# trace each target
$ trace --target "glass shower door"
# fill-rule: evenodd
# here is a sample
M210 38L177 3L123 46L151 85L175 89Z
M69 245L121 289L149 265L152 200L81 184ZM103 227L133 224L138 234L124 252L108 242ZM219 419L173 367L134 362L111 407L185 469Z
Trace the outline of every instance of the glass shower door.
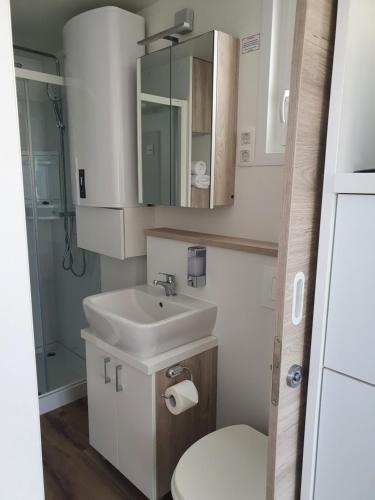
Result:
M46 348L43 333L42 305L41 301L38 248L37 207L35 182L36 182L33 166L33 157L28 89L26 80L16 79L17 93L22 163L27 237L32 305L33 317L35 349L38 383L38 393L42 394L48 391Z
M74 266L77 275L63 269L62 262L66 249L67 233L67 218L63 216L68 213L68 227L74 229L74 208L71 203L69 166L65 164L62 148L61 134L64 128L62 112L62 107L56 110L56 102L61 103L62 93L59 87L42 82L17 78L17 86L25 204L34 328L36 362L40 395L84 381L86 376L84 343L80 337L80 329L86 325L82 308L82 298L100 292L99 258L96 254L86 253L86 269L82 277L79 272L82 268L82 252L77 248L73 229L69 234L68 243L74 255Z

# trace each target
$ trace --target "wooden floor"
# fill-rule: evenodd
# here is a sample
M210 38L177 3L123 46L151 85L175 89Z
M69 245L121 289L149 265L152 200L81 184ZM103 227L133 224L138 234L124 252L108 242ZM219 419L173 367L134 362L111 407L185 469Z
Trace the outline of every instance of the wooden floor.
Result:
M87 404L85 398L41 416L42 443L44 471L45 493L46 500L146 500L145 496L135 488L132 484L104 459L89 445L88 434Z

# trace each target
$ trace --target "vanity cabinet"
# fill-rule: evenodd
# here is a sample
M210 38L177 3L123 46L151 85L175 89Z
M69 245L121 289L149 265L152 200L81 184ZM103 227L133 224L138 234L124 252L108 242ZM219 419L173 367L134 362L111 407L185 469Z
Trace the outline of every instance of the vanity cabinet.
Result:
M182 454L196 441L216 428L217 341L215 337L209 337L175 349L152 358L145 359L135 358L114 347L100 341L88 330L82 330L82 336L86 341L87 386L89 419L89 441L93 447L151 500L156 500L162 497L169 491L173 472ZM169 413L162 396L168 386L173 385L185 379L186 375L171 379L166 376L166 368L178 364L183 364L191 369L199 395L198 405L176 416Z
M86 343L87 383L89 418L89 435L90 443L95 449L150 498L154 498L152 486L153 470L153 437L152 386L148 382L148 377L115 357L89 343Z
M197 208L210 208L233 205L235 174L239 40L227 34L217 31L213 31L138 58L137 77L138 127L138 191L140 203ZM204 184L194 185L192 163L202 160L206 165Z

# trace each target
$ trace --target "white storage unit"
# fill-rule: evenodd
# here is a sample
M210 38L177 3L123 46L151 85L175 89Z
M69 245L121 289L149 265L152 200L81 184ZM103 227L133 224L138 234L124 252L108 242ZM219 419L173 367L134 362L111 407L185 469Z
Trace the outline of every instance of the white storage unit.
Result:
M77 241L78 247L121 260L146 254L146 239L144 229L154 227L154 217L155 213L153 207L140 207L121 209L86 207L76 206L77 232Z
M339 195L338 199L329 304L324 366L375 385L375 368L374 357L366 353L375 353L375 294L374 290L375 278L375 196L347 195Z
M108 256L122 259L146 254L144 229L153 225L153 209L139 206L137 202L136 86L136 60L145 52L136 42L144 37L144 18L116 7L108 6L84 12L67 22L64 28L65 70L67 92L68 128L70 143L73 200L76 206L77 218L77 238L79 247Z
M148 358L141 358L128 353L99 339L90 329L85 329L80 332L86 344L87 383L90 444L151 500L158 500L161 487L165 482L165 464L157 464L157 442L159 438L167 450L180 449L182 444L173 441L176 432L182 432L178 422L182 415L175 416L176 422L168 434L164 434L165 428L158 431L157 418L163 419L159 403L161 396L159 384L160 372L164 373L167 368L181 363L216 348L218 343L216 337L209 336ZM202 413L208 411L208 401L204 402ZM189 443L190 438L180 436L182 443ZM202 375L198 374L194 380L198 386ZM193 432L188 422L186 432ZM163 403L163 408L170 415ZM214 379L216 385L216 371ZM188 421L182 417L184 423Z
M64 27L65 71L67 90L68 120L73 190L73 198L76 205L114 208L137 206L136 112L136 61L145 51L136 42L144 37L144 18L116 7L104 7L85 12L68 21Z
M318 500L373 500L375 491L375 477L374 473L375 453L374 414L375 402L375 387L325 369L323 379L323 386L320 416L320 425L314 498Z
M154 421L153 378L132 367L115 357L99 349L90 342L86 342L87 385L88 395L89 421L89 432L90 444L97 450L145 494L150 498L155 498L154 446Z

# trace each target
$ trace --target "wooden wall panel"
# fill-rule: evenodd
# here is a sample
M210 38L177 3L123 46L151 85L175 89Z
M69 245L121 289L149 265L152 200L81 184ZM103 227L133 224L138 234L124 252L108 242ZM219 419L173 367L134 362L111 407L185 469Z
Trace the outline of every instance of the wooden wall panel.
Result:
M279 387L276 393L277 405L271 403L270 412L267 499L290 500L299 499L307 382L307 373L301 386L295 390L286 385L287 372L291 365L300 364L307 372L309 359L318 240L325 151L325 147L336 14L336 0L298 0L292 67L290 107L286 155L286 173L282 225L279 246L278 277L278 290L275 335L282 343L280 364L273 363L273 380L279 380ZM294 277L300 270L306 276L303 318L297 327L292 322L292 298Z
M169 386L173 385L187 378L186 373L174 379L170 379L165 375L166 369L156 373L156 450L157 472L157 489L159 498L166 494L170 489L171 479L175 468L183 453L195 442L205 435L216 429L216 406L217 384L217 347L201 354L178 363L184 365L191 369L199 395L199 404L179 415L172 415L167 408L164 400L161 396Z

